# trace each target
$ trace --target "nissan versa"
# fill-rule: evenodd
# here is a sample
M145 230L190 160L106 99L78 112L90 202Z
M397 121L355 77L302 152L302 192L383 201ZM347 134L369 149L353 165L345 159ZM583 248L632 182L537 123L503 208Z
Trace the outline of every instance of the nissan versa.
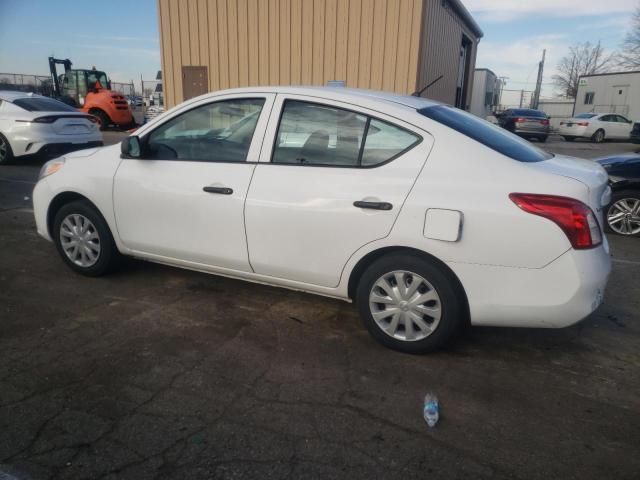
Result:
M162 114L117 145L72 153L44 164L33 195L38 234L54 242L63 260L75 271L92 276L105 274L121 255L354 301L369 333L386 346L406 352L427 352L444 344L464 324L521 327L564 327L584 319L601 304L610 269L609 247L602 231L602 207L611 201L606 172L597 163L549 154L507 131L454 108L420 98L340 88L270 87L222 91L194 98Z

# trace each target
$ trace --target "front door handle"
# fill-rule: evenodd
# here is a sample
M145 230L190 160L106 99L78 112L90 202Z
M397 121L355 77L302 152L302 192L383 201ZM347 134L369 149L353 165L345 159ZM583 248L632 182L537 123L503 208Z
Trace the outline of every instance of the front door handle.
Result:
M229 195L233 194L233 190L232 189L227 187L223 187L205 186L202 190L208 193L214 193L218 194Z
M385 202L358 201L357 201L352 204L358 208L368 209L383 210L387 211L392 209L393 205L391 203Z

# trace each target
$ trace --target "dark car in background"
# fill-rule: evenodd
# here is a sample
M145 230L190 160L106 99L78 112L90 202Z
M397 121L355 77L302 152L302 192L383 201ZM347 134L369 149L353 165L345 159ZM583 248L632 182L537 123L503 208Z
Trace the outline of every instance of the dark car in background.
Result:
M601 158L596 160L607 170L609 177L609 184L612 190L612 198L604 213L607 230L625 236L640 236L640 154L625 154Z
M550 125L548 116L544 112L532 109L517 108L519 109L509 109L496 116L499 125L509 131L525 138L534 138L541 142L546 141L550 131Z
M637 122L633 124L632 130L630 134L630 142L636 144L640 144L640 123Z

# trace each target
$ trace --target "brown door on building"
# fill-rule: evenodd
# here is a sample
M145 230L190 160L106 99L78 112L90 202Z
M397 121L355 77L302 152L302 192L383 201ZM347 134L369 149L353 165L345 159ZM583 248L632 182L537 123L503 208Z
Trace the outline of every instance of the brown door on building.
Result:
M186 100L203 94L208 92L208 75L206 66L182 66L183 99Z

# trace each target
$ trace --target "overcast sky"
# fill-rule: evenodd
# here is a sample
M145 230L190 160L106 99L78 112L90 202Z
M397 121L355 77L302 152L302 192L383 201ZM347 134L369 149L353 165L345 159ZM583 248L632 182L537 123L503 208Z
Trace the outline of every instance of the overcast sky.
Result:
M480 42L476 66L490 69L500 76L508 76L506 89L534 90L537 73L537 65L545 47L547 51L543 90L543 96L551 96L554 91L551 79L559 59L567 53L569 46L578 42L590 41L595 44L599 39L609 51L618 49L630 25L632 13L640 3L635 0L462 0L486 34Z

